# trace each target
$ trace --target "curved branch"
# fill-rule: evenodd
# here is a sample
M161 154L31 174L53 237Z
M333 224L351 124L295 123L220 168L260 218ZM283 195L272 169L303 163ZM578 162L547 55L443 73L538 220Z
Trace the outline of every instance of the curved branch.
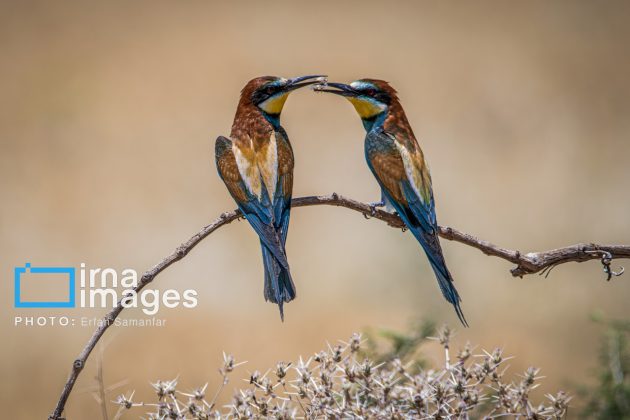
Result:
M560 264L571 262L580 262L597 259L601 259L605 272L609 275L620 275L623 271L616 273L610 269L610 260L620 258L630 258L630 245L613 245L579 244L553 250L523 254L516 250L505 249L450 227L439 226L439 234L442 238L462 243L478 249L487 255L498 257L517 265L511 271L512 275L520 277L524 275L547 271ZM171 254L143 274L137 286L133 289L138 293L169 266L182 259L198 244L205 238L221 227L243 217L239 210L223 213L220 217L182 244ZM106 314L78 357L73 363L70 375L64 387L56 407L48 420L60 420L70 393L90 354L104 333L114 322L123 309L120 300L116 307ZM374 209L369 205L334 193L327 196L311 196L292 199L292 207L302 207L320 205L327 205L343 207L362 213L366 218L371 217L385 222L391 227L404 229L404 224L397 215L378 209Z

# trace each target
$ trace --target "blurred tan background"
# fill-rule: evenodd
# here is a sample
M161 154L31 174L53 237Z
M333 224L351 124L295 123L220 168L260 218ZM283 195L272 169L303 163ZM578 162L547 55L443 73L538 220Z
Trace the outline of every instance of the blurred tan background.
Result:
M0 14L0 186L0 251L4 281L0 283L2 298L0 400L12 419L44 418L52 409L72 361L92 332L92 328L14 328L14 315L61 315L67 310L13 310L13 267L22 264L130 268L143 272L224 211L235 207L215 171L213 151L215 136L229 133L240 90L251 77L268 74L288 77L322 72L341 82L367 76L388 79L396 88L432 168L439 221L514 250L543 250L583 241L630 243L630 55L628 51L630 4L626 2L371 2L150 2L3 2ZM198 289L198 308L162 310L167 326L150 329L110 329L105 336L105 382L129 381L120 391L136 390L141 399L149 394L149 380L179 376L184 390L208 382L215 389L222 350L250 363L240 371L262 370L279 360L295 360L367 326L404 329L412 319L429 318L458 328L457 343L469 340L482 349L501 345L516 357L511 363L514 374L531 364L543 368L545 392L592 381L601 331L588 318L594 310L612 317L630 317L628 274L607 284L598 262L560 266L548 277L511 278L509 264L457 243L443 243L471 328L462 331L451 307L441 297L428 264L411 236L342 208L313 207L294 210L288 249L299 297L286 307L286 322L280 323L276 306L263 302L261 257L257 239L245 221L222 228L158 278L153 288ZM363 159L363 127L350 105L340 99L303 90L291 95L282 117L296 153L295 196L337 192L364 201L375 201L380 193ZM92 386L95 366L92 358L67 405L69 419L96 418L99 408L86 390ZM85 309L72 315L101 316L104 311ZM140 317L139 310L122 316Z

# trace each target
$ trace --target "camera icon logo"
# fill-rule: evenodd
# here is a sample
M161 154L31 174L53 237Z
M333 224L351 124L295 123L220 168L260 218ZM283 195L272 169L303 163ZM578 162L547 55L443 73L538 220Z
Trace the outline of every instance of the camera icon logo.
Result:
M14 308L73 308L76 306L75 295L75 267L32 267L30 263L26 263L23 267L14 267ZM32 295L23 291L26 289L34 290L43 289L47 291L51 288L55 291L54 295L63 294L63 298L56 300L49 300L40 296L30 297L24 295Z

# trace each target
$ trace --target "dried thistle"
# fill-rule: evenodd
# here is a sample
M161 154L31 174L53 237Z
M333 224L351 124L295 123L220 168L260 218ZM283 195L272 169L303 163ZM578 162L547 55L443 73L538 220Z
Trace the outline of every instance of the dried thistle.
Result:
M232 356L225 354L220 372L223 378L223 383L211 401L206 400L206 385L190 393L177 392L177 380L158 381L152 385L156 392L158 403L133 403L133 394L128 397L121 396L114 402L127 409L141 405L153 408L153 412L146 414L151 418L169 419L260 418L290 419L295 418L441 418L466 418L511 416L533 419L560 418L566 414L570 398L563 392L546 395L546 400L535 403L528 394L540 383L539 369L530 368L516 381L505 381L505 357L499 348L475 356L469 343L458 351L456 364L448 364L436 369L409 370L413 360L397 358L385 361L360 356L363 343L360 335L354 334L349 341L317 353L312 358L305 361L300 357L296 363L279 362L265 374L255 371L249 375L246 388L236 390L230 402L221 409L213 408L219 393L227 381L227 376L240 365ZM449 348L452 331L446 327L441 329L436 340L445 349ZM267 375L272 371L278 381L272 381ZM179 400L178 395L189 398L186 402ZM407 350L406 355L415 353Z

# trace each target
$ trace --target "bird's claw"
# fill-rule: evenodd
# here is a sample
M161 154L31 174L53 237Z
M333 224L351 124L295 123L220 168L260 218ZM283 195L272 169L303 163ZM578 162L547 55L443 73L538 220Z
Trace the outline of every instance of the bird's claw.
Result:
M369 203L370 211L372 217L373 217L377 214L376 213L377 208L386 206L385 205L385 202L382 200L380 200L382 201Z

